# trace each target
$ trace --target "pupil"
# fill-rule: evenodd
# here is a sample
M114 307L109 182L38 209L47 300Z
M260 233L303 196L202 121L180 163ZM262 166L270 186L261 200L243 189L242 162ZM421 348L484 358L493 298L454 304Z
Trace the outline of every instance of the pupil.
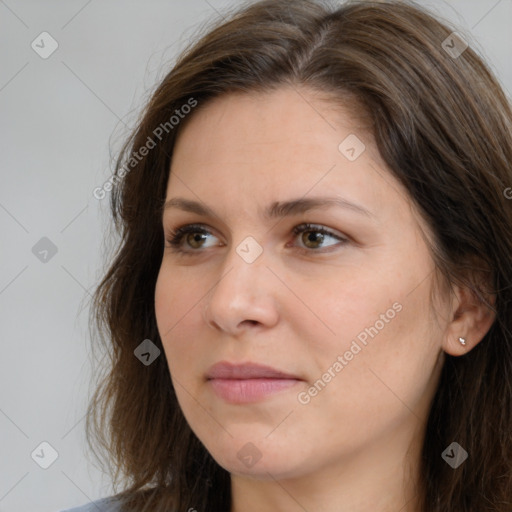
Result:
M318 232L310 231L308 235L307 236L309 242L315 243L320 242L323 236L323 234Z
M195 233L197 234L193 234L192 238L194 242L192 245L194 246L194 243L198 242L199 243L204 235L200 233Z

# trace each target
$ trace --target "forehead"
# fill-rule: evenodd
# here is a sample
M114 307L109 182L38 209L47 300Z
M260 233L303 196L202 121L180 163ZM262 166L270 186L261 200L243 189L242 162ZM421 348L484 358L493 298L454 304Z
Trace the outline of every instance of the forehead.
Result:
M363 139L367 149L375 153L375 145L370 131L359 120L359 111L365 117L364 112L353 105L343 105L332 97L304 87L285 86L269 92L230 93L208 101L203 105L199 104L179 136L175 149L179 149L179 145L195 146L194 155L186 155L190 159L215 151L220 158L222 151L228 149L230 155L255 153L262 160L267 152L272 157L276 157L279 152L293 158L294 151L299 147L312 150L311 158L319 158L317 149L321 144L321 150L337 156L338 146L344 135L356 134ZM268 152L264 151L265 147L269 148Z
M234 173L239 181L246 171L252 171L250 175L278 179L280 175L287 180L293 177L302 177L310 171L317 174L319 169L327 170L335 164L340 169L350 163L345 157L341 162L340 144L350 136L352 141L358 141L358 152L364 147L364 153L378 157L372 137L338 105L319 97L310 90L284 87L271 92L228 94L199 105L180 133L175 145L172 166L172 171L187 170L190 175L200 170L203 176ZM355 161L351 167L358 166Z

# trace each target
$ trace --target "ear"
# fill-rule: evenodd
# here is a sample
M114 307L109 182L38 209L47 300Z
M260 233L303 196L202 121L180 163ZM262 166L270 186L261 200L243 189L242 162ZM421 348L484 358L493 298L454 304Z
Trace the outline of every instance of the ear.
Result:
M445 331L443 339L443 348L445 352L453 356L459 356L463 355L471 350L481 341L492 325L496 316L494 311L490 308L478 297L474 291L464 286L454 285L453 289L451 314L452 318ZM486 301L487 299L494 308L495 302L495 296L486 296ZM460 342L459 338L465 338L465 346Z

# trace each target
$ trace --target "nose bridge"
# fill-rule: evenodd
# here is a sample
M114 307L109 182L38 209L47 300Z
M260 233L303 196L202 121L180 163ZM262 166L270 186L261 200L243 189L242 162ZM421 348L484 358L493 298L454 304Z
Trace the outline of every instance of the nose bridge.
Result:
M232 296L241 292L242 298L249 299L255 294L251 292L255 289L257 282L261 285L265 275L269 272L266 266L267 262L262 245L252 236L248 235L237 244L230 247L225 259L222 269L221 276L214 288L213 293L215 293L221 288L228 288L228 293Z
M269 288L272 274L267 267L268 262L262 246L255 238L249 235L244 238L237 244L230 247L223 264L220 276L214 285L206 300L205 319L208 323L215 325L226 331L234 331L241 322L248 321L263 323L272 323L276 317L274 294Z

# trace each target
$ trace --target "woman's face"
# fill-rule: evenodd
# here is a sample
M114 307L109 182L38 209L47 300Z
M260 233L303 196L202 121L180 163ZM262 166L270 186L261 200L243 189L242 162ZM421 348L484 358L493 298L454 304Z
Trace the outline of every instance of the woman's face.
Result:
M167 207L162 222L166 234L185 225L197 225L177 242L183 252L174 252L166 241L155 293L156 317L177 398L190 427L220 465L232 473L260 478L293 478L357 460L369 463L403 454L424 423L437 382L442 359L441 340L445 324L432 322L429 305L434 265L405 191L386 169L369 135L336 106L315 97L311 90L283 88L268 94L228 95L211 102L193 116L176 143L167 190L167 200L184 199L195 208ZM341 201L305 209L302 201L321 201L324 197ZM266 365L282 374L252 368L230 369L230 365ZM216 373L210 369L221 361L228 365Z

